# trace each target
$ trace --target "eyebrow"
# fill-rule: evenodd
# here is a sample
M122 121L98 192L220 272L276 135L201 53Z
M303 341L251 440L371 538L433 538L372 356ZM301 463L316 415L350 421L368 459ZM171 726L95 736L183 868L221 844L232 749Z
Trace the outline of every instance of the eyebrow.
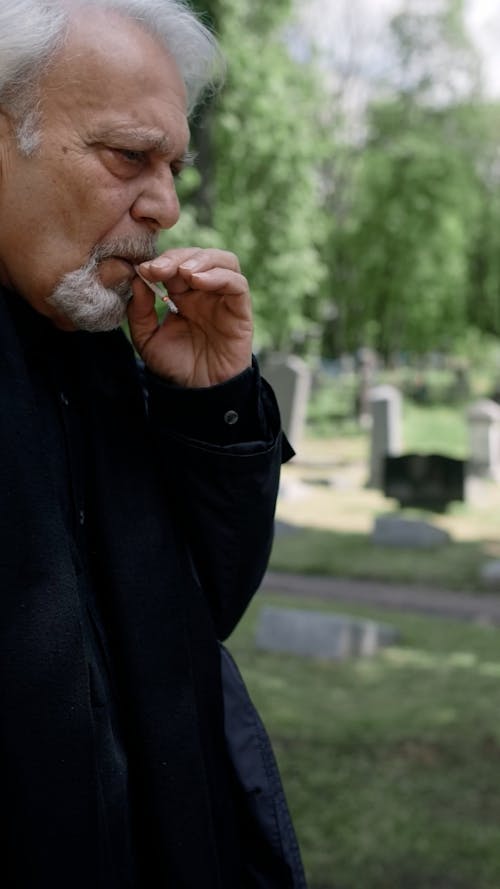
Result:
M116 128L100 131L96 135L99 140L107 143L112 146L125 144L128 147L136 147L140 150L149 151L155 151L161 154L168 155L172 153L172 142L166 134L153 130L138 128L127 128L122 129ZM193 163L196 155L187 148L177 159L187 166Z

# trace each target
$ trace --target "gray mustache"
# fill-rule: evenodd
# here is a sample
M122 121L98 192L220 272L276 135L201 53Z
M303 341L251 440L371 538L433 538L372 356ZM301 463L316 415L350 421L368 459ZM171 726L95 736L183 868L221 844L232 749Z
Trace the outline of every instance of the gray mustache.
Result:
M106 259L113 257L118 257L128 261L134 264L138 264L156 257L158 252L157 236L150 234L143 234L145 235L134 237L113 239L104 243L97 245L92 252L90 258L91 263L98 263Z

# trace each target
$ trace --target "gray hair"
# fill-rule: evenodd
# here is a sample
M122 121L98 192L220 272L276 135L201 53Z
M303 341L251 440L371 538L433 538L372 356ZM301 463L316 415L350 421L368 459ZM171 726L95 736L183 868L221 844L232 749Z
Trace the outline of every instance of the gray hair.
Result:
M38 81L55 55L64 45L71 21L71 10L93 6L116 11L133 20L162 42L175 61L185 84L188 100L188 112L192 113L203 94L212 91L223 78L224 64L221 52L213 35L184 0L14 0L0 0L0 104L10 112L16 122L19 147L26 155L34 152L38 145Z

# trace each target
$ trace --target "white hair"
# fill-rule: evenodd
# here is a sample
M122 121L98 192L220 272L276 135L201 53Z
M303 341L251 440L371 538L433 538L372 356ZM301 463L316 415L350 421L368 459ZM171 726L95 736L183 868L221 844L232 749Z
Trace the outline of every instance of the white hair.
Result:
M161 42L172 56L183 78L188 98L188 112L191 113L203 94L214 89L223 76L224 65L221 52L213 35L184 0L14 0L0 0L0 102L15 118L20 149L28 155L38 147L38 80L55 55L64 45L71 21L72 11L92 6L116 11L139 24Z

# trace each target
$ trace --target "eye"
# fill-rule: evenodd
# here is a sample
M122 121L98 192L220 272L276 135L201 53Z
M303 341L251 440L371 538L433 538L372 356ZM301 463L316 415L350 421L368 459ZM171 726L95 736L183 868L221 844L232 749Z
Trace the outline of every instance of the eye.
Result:
M145 157L145 153L144 151L128 149L114 149L115 152L128 163L137 165L143 163Z
M171 171L174 178L179 178L183 172L188 168L193 167L196 156L193 152L187 152L181 157L180 157L171 164Z
M184 162L180 161L172 164L171 167L171 171L174 178L180 178L182 173L185 168Z

